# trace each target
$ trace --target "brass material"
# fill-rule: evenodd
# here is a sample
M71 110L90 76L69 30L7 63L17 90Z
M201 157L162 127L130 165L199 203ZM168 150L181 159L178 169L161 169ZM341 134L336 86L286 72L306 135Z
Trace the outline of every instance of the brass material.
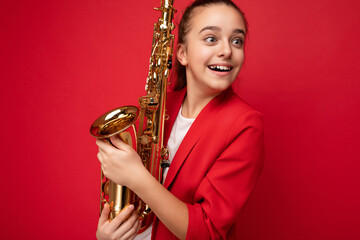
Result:
M111 144L110 137L117 135L121 140L131 146L136 150L137 142L134 124L138 117L139 109L134 106L125 106L123 107L117 108L102 115L93 123L90 129L90 134L99 139L103 139ZM109 221L116 217L116 215L120 213L123 208L130 203L134 203L136 200L135 194L129 189L117 184L105 177L101 170L101 181L100 212L102 211L105 203L108 203L110 206Z
M161 16L154 25L151 55L149 63L149 71L145 87L146 95L139 98L139 108L132 106L121 107L108 112L97 119L90 128L90 132L94 137L108 141L111 145L110 137L117 135L126 143L133 147L139 155L144 165L151 174L160 182L162 182L162 174L161 163L168 162L168 152L163 143L164 120L168 118L165 114L165 110L166 92L169 79L169 72L172 66L174 39L174 35L170 33L175 27L172 22L173 16L176 11L173 7L173 0L161 0L161 6L154 9L161 12ZM129 204L133 204L138 213L143 220L140 232L145 230L151 224L153 219L151 209L137 196L131 190L124 186L118 185L106 178L101 171L101 186L100 209L101 212L105 203L109 203L110 209L109 220L111 221L123 208ZM135 121L139 119L137 132L135 130Z

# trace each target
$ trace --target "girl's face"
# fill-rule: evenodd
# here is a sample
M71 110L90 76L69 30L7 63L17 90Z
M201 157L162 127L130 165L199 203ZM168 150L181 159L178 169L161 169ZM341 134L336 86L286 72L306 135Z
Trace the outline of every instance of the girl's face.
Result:
M245 25L242 17L238 11L232 7L224 4L213 4L203 7L198 7L194 9L190 21L190 29L186 36L185 43L178 46L177 56L181 64L185 66L188 89L195 89L208 96L215 95L228 88L237 76L242 66L244 59L244 48L243 43L245 39Z

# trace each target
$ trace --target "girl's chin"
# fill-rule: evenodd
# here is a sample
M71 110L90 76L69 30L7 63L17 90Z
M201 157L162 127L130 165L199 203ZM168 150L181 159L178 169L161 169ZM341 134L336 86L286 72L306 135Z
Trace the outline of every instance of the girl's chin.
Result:
M233 81L234 80L224 79L219 79L221 80L217 80L208 86L217 91L223 91L225 90L232 85Z
M231 86L231 83L227 84L219 84L211 86L208 87L208 91L210 95L216 95L227 89Z

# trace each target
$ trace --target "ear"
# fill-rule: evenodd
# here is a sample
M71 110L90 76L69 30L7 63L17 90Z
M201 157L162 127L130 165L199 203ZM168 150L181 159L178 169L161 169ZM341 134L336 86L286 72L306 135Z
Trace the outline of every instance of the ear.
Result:
M178 44L177 49L177 53L176 51L177 58L181 65L186 66L188 62L187 63L186 47L185 48L184 44Z

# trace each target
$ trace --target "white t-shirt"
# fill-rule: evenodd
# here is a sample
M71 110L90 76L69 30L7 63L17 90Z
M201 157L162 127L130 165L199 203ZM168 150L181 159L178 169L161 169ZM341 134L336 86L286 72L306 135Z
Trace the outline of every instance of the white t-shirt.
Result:
M186 118L181 115L182 107L181 107L175 121L171 131L167 146L169 153L169 161L171 165L171 163L174 157L174 156L178 149L185 136L195 119L192 119ZM135 240L151 240L152 225L143 232L139 234L135 237ZM169 167L163 169L163 181L165 182Z

